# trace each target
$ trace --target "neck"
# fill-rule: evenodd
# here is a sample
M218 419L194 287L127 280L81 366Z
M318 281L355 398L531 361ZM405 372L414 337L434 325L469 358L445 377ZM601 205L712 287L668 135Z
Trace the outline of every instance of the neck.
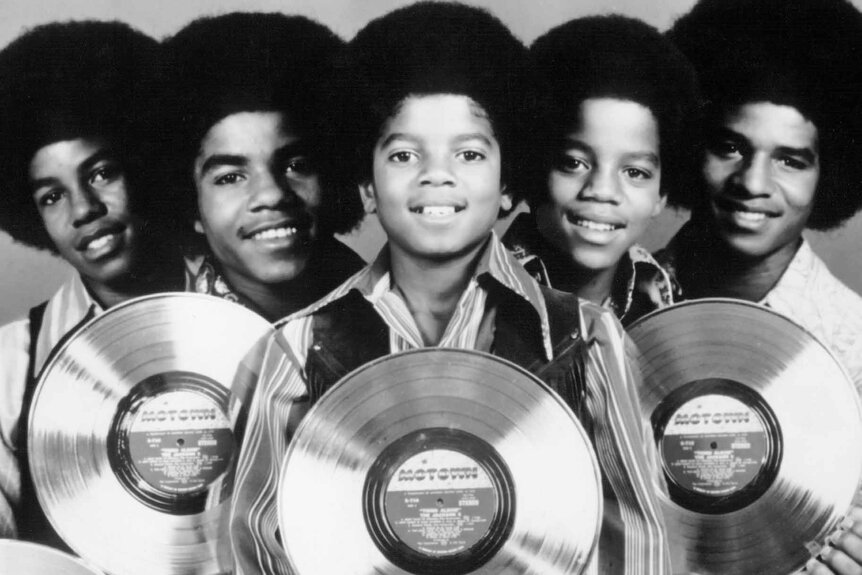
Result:
M765 256L753 258L743 256L729 248L724 242L717 238L711 237L696 243L693 250L686 246L686 252L682 255L678 267L680 281L689 298L724 297L739 299L755 302L761 301L774 287L787 269L802 242L801 238L774 252Z
M306 269L296 277L286 282L269 284L251 280L242 276L235 276L224 270L225 278L236 293L251 303L257 312L270 322L275 322L309 305L323 295L315 286L315 274Z
M442 338L459 300L474 274L489 239L468 252L455 257L438 260L417 258L393 245L389 244L390 268L393 282L403 297L421 332L425 345L437 345Z
M181 254L160 250L156 250L143 261L138 264L133 271L125 275L120 280L108 283L99 283L83 278L84 283L91 295L104 309L108 309L116 305L137 297L159 293L175 291L185 291L185 279L183 262Z
M552 285L556 289L574 294L579 297L600 305L604 303L612 294L619 262L607 268L597 269L585 268L572 261L570 257L551 248L543 259Z

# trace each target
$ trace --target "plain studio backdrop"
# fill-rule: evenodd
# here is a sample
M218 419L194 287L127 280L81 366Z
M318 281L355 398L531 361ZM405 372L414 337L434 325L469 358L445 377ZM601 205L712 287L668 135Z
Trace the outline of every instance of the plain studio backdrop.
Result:
M234 11L276 11L309 16L327 25L347 40L368 21L413 0L40 0L0 0L0 43L4 46L26 29L45 22L81 19L123 20L158 39L171 34L196 17ZM620 13L642 19L663 31L680 15L688 11L695 0L470 0L466 3L487 7L511 28L515 34L528 43L550 28L572 18L591 14ZM70 267L55 256L13 243L8 235L0 233L0 324L25 315L30 307L48 298L72 271ZM856 291L862 293L862 222L862 216L857 216L842 228L828 233L807 233L815 250L822 256L835 274ZM358 230L342 239L367 259L372 258L383 244L383 235L376 220L370 216ZM652 226L643 242L650 250L662 247L684 221L688 215L667 210ZM506 219L497 225L501 234L510 221ZM853 0L857 7L862 8L862 0Z

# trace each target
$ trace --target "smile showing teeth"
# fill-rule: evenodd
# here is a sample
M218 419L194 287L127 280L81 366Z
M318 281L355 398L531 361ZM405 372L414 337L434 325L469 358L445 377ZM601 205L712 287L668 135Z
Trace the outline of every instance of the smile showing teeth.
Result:
M762 221L766 219L766 214L761 212L754 212L737 210L732 212L741 219L746 221L753 222L758 222Z
M458 211L455 206L424 206L411 210L416 213L427 216L432 216L439 217L452 215Z
M586 228L592 230L609 232L607 231L613 231L623 226L613 224L597 222L589 220L583 219L574 219L573 222L577 226Z
M277 228L272 228L260 231L252 235L251 238L255 240L265 240L280 239L292 236L297 232L296 228L292 227L281 227Z
M101 249L108 245L111 240L112 235L108 234L109 235L103 235L88 243L86 249L89 251L96 251Z

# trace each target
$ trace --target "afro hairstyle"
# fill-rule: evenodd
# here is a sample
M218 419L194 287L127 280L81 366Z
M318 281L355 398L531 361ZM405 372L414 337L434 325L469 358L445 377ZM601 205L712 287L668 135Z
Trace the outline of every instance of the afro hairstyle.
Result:
M37 26L21 35L0 52L0 177L4 183L0 193L0 227L21 243L56 253L56 249L46 230L32 196L28 177L30 161L39 149L54 142L82 138L103 139L109 142L136 194L136 211L148 221L138 205L144 190L143 142L148 137L143 120L154 96L153 88L158 52L158 42L121 22L74 21Z
M354 115L354 130L357 134L357 178L361 183L370 181L374 146L386 121L394 115L405 98L433 94L454 94L467 96L480 105L487 114L502 151L502 177L515 200L519 199L520 182L515 180L522 172L520 147L524 141L523 134L533 115L527 84L526 48L502 22L485 10L453 2L424 1L395 10L368 23L350 43L350 55L359 88L356 92L364 95L366 112Z
M161 188L168 196L161 199L163 204L172 206L191 240L191 224L197 216L197 195L193 177L193 165L203 139L211 127L226 117L241 112L284 112L305 138L318 168L324 195L320 224L325 233L347 232L356 226L364 214L358 193L348 170L342 170L342 160L352 157L343 151L340 114L349 95L339 90L337 77L344 72L345 42L325 26L307 18L276 13L235 13L196 19L163 42L161 74L163 92L160 118L156 119L163 134L165 175L169 178Z
M747 102L766 102L794 107L818 128L821 173L812 211L807 223L808 228L825 230L838 226L862 208L862 84L862 15L848 0L701 0L690 12L676 21L668 35L693 63L698 73L702 91L707 101L705 134L711 123ZM702 193L682 199L682 204L697 209Z
M538 120L532 133L531 160L532 184L527 187L527 201L533 208L547 200L547 174L564 138L578 120L581 104L590 98L610 98L635 102L650 110L658 125L662 171L661 190L662 195L672 195L675 190L688 189L695 180L698 158L694 137L700 103L695 72L690 63L674 45L654 28L641 21L618 15L581 17L554 28L535 40L530 49L530 61L535 79L536 98L539 103Z

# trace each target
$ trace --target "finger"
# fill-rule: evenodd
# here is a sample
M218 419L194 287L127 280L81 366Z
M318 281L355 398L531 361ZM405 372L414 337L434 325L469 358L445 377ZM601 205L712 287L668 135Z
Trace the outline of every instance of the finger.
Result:
M806 564L804 572L808 575L834 575L833 571L826 566L815 558L811 558Z
M840 550L857 563L862 564L862 537L856 533L858 524L854 524L853 529L846 531L839 531L832 534L828 539L829 543L835 548Z
M862 566L856 561L840 549L829 546L825 546L821 551L819 559L835 573L839 575L862 575Z

